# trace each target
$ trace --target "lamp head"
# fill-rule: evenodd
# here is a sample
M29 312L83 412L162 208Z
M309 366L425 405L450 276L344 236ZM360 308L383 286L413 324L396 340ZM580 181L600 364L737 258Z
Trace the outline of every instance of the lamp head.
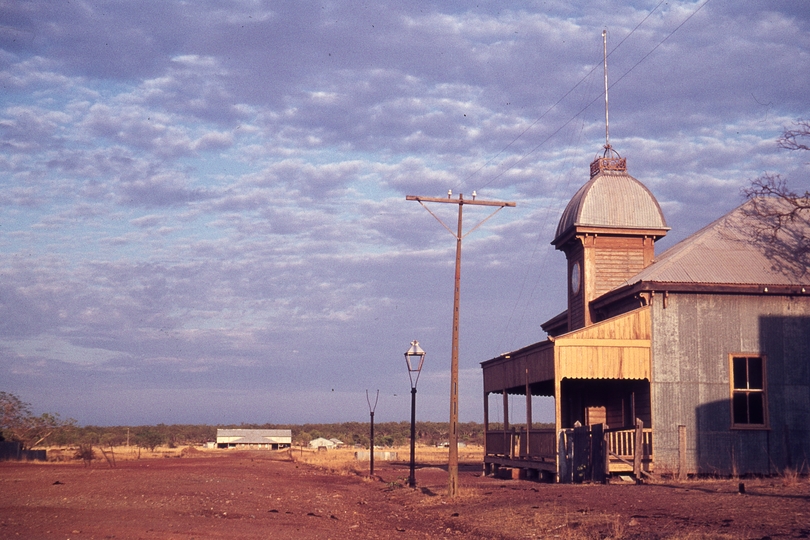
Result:
M418 380L423 364L426 353L419 345L418 341L415 340L411 342L411 346L404 354L411 381L412 388L415 388L416 383ZM416 379L413 378L413 373L416 373Z

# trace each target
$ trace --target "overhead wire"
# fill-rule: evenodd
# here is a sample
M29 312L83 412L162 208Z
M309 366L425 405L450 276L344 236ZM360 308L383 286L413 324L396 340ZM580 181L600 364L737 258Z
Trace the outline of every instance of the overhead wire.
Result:
M529 258L529 264L525 265L520 287L517 293L517 299L504 326L498 346L499 350L503 350L503 344L512 322L515 317L527 286L530 274L534 270L538 276L542 276L546 268L547 258L541 258L537 268L532 264L538 252L551 214L551 205L546 205L541 217L532 252ZM564 187L560 179L567 171L571 165L572 155L571 148L575 146L574 138L581 139L582 130L584 126L584 121L578 130L571 130L568 142L565 146L565 158L559 170L556 181L552 182L553 191L549 199L554 200L561 189L567 188L570 183L570 176ZM535 281L528 296L523 303L509 346L510 351L516 338L531 304L540 281L539 277ZM583 98L589 94L594 79L592 76L590 82L583 91Z
M504 326L499 343L499 350L503 349L504 340L507 340L513 321L517 314L517 321L512 332L512 339L508 346L510 349L514 347L514 343L524 322L527 313L531 305L540 282L539 276L543 276L547 258L541 258L538 271L531 263L540 249L541 237L546 228L550 215L551 206L546 206L529 261L524 270L516 300ZM599 64L595 64L587 74L556 103L543 114L546 114L585 81L590 81L583 93L583 101L590 92L595 79L593 75ZM662 0L610 51L610 55L619 48L661 5L666 0ZM522 309L519 310L532 270L535 270L538 277L531 288L528 298L523 301ZM554 190L551 199L556 198L557 191L562 187L559 179L569 167L564 164L558 175L558 181L553 182ZM571 156L570 151L574 141L574 131L572 131L564 154L569 156L565 159L566 163ZM584 121L578 131L580 136L584 127Z
M456 189L465 184L505 152L561 103L585 81L591 76L602 63L601 59L594 66L561 97L535 120L515 137L494 156L488 160L474 171L455 184ZM605 95L603 91L584 105L566 121L537 144L500 172L481 185L478 190L487 187L524 161L581 115L597 101ZM659 42L626 71L609 85L608 89L619 83L644 61L712 0L706 0L691 13ZM650 18L666 0L660 0L658 4L607 54L608 59L617 50ZM527 266L517 299L522 298L526 285L531 264ZM516 300L515 306L510 314L503 332L506 336L520 300ZM518 327L522 326L524 316L531 302L531 297L526 303L519 318ZM543 219L543 230L547 221L551 206L546 206L546 214ZM539 249L539 231L538 238L531 256L532 260ZM539 282L539 276L534 285L530 296L533 297ZM555 186L560 184L556 181Z
M515 137L503 148L494 156L488 160L477 169L458 182L455 187L457 189L464 185L473 177L495 160L521 138L531 129L553 110L586 80L591 76L596 69L602 66L602 57L601 59L578 81L562 96L535 120ZM582 113L582 110L556 130L528 153L523 155L519 160L478 188L480 189L489 185L511 169L555 135L572 121L577 116ZM618 49L619 49L626 40L633 35L636 31L666 0L660 0L658 4L608 53L608 59ZM590 102L585 109L592 104Z

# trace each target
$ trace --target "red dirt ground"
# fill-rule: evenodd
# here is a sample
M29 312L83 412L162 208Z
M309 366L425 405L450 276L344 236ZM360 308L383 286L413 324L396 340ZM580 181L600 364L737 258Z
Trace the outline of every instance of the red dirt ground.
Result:
M58 539L105 539L300 538L304 539L469 538L519 539L532 538L810 538L810 481L780 478L676 482L652 484L560 485L482 477L480 464L460 467L460 496L455 500L446 499L447 472L435 466L417 470L417 489L406 488L407 464L375 463L376 479L351 474L339 474L284 460L272 452L229 452L222 457L191 453L190 457L125 461L113 468L98 462L88 468L79 463L0 463L0 538ZM745 483L745 494L738 494L740 481Z

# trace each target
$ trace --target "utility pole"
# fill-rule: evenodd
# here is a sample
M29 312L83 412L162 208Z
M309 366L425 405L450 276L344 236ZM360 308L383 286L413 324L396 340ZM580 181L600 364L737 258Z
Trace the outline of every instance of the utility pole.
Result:
M451 355L450 421L449 438L449 460L448 464L449 480L449 497L454 498L458 495L458 388L459 318L460 282L462 239L466 236L463 232L462 225L462 209L465 204L470 205L498 207L495 211L470 230L467 235L471 233L504 207L516 207L516 202L508 202L476 200L476 194L474 190L472 200L465 200L463 194L459 194L458 199L452 199L452 192L448 191L447 198L414 196L410 195L406 196L406 200L418 202L456 238L455 282ZM458 205L458 216L457 233L453 233L423 202L449 203Z

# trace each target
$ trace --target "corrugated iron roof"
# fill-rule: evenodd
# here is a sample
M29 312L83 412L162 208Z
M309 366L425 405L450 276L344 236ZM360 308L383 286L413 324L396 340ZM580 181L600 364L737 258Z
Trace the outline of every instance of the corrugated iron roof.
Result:
M229 442L248 444L262 444L270 442L281 442L277 439L291 439L291 430L287 429L217 429L217 438L231 438L240 437Z
M555 241L576 226L589 226L630 229L668 229L664 216L657 201L650 191L640 182L625 172L609 171L602 171L581 187L569 202L560 219L555 236Z
M624 285L631 285L640 281L669 283L735 285L810 285L810 269L808 265L810 246L810 222L805 215L786 221L777 228L775 220L763 216L764 211L791 210L790 203L781 199L770 198L749 201L674 246L659 256L654 263L627 281Z

